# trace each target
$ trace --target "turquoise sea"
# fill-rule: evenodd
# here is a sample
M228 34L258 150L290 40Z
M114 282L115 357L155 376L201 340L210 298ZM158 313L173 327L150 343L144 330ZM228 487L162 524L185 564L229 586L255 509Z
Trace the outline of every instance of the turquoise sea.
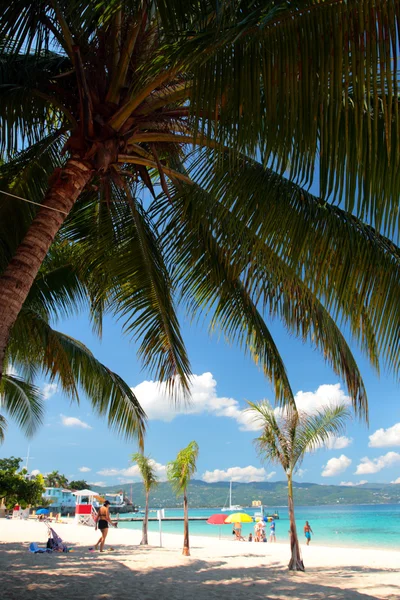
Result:
M296 506L296 520L299 537L302 537L305 520L309 521L314 533L313 538L314 543L321 545L359 547L368 547L400 550L400 504L395 505L339 505L315 507ZM232 526L228 525L218 526L209 525L204 521L190 521L190 536L194 535L221 537L225 539L232 537ZM280 519L276 521L276 533L278 542L288 539L289 522L287 507L270 507L266 512L272 512L278 508ZM162 532L183 534L183 522L172 522L162 521ZM189 516L208 516L220 512L219 508L214 509L189 509ZM127 522L119 524L119 528L141 529L141 522ZM165 516L183 516L183 511L178 509L165 509ZM253 524L242 524L243 535L247 538L249 532L253 530ZM158 522L149 522L149 531L158 531ZM247 508L241 511L252 515L259 509ZM120 517L136 516L133 514L125 514ZM149 517L155 517L157 513L151 512ZM267 533L270 527L266 524Z

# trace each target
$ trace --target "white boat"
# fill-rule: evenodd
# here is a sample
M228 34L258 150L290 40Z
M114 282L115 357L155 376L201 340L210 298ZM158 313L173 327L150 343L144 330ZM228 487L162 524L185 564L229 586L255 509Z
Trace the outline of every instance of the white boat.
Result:
M233 505L232 502L232 481L230 482L229 497L229 506L225 506L222 508L221 509L222 512L227 512L241 510L242 508L242 506L238 505Z

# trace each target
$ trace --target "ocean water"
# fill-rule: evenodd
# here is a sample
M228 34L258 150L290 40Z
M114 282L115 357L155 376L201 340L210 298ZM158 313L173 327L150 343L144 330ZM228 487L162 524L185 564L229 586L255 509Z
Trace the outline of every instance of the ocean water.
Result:
M299 506L295 508L296 523L300 540L302 539L304 523L308 520L313 530L312 542L321 545L392 549L400 550L400 504L396 505L339 505L315 507ZM232 525L215 526L208 524L204 521L190 521L189 528L191 536L200 535L227 539L232 537ZM278 541L288 540L289 522L288 511L286 507L271 507L264 512L272 512L278 508L280 519L276 521L276 535ZM183 534L183 522L172 522L162 521L162 529L163 533L172 533ZM189 509L189 516L208 516L220 512L219 508L214 509ZM141 529L141 522L121 522L118 528ZM165 516L183 516L183 511L179 509L165 509ZM248 534L253 531L254 524L242 524L242 533L247 538ZM158 522L149 522L149 531L158 531ZM247 508L242 510L252 516L259 509ZM133 514L125 514L120 517L136 516ZM266 523L266 531L269 535L269 525ZM151 512L150 517L156 516L156 512Z

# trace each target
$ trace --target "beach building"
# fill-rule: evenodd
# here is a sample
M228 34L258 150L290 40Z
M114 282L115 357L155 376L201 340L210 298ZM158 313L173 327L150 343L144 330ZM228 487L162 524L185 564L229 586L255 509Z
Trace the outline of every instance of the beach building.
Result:
M51 502L51 509L62 513L71 511L72 513L75 508L75 497L71 491L67 489L62 488L50 487L46 487L43 495L41 496L45 499Z

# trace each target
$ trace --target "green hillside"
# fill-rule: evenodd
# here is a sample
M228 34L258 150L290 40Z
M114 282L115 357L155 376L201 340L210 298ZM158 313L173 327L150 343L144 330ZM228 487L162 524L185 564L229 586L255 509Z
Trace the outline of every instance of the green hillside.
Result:
M400 502L400 485L388 484L365 484L361 486L353 487L326 485L321 485L310 483L295 483L295 500L297 504L311 506L315 505L342 504L388 504ZM260 500L265 506L272 507L286 505L287 501L286 482L254 482L250 483L233 483L233 503L245 506L250 506L253 500ZM229 482L221 482L209 484L199 480L193 480L190 484L188 493L190 506L195 507L221 507L226 503L229 492ZM177 499L168 482L161 482L151 493L150 504L151 508L166 507L180 507L182 503L181 498ZM123 490L126 496L132 499L134 504L143 506L145 502L142 483L137 483L114 486L110 486L106 488L94 487L101 493Z

